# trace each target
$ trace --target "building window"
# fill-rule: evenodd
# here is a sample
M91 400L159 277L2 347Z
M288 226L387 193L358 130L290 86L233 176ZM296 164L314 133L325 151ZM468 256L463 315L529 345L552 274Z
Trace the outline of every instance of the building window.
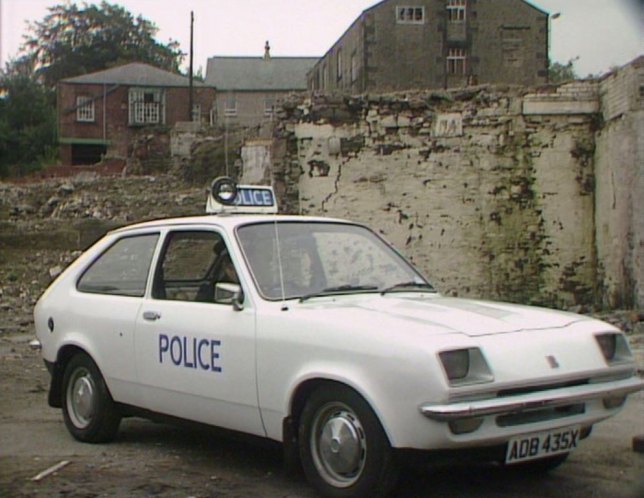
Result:
M130 125L160 124L165 122L165 112L163 100L163 94L162 90L156 89L151 89L131 88L129 91L129 121Z
M336 60L337 66L336 64L337 74L337 81L342 80L343 74L342 54L342 50L338 48L336 56Z
M448 74L453 75L466 75L466 53L465 49L455 48L450 48L448 52L447 61L447 70Z
M94 98L87 96L76 96L76 120L79 122L95 122L95 113Z
M201 122L201 105L199 104L194 104L192 108L191 119L194 122Z
M423 24L425 20L425 11L424 7L420 6L396 6L396 19L398 23L409 24Z
M266 97L264 100L264 116L267 117L272 117L274 112L275 99L271 97Z
M228 95L224 103L224 116L231 117L237 116L238 112L237 105L237 98L233 95Z
M356 53L354 52L351 57L351 81L352 83L357 82L359 69L358 68L358 58Z
M466 0L448 0L447 6L448 20L450 22L457 23L461 23L465 21L466 15Z
M328 84L328 69L326 65L326 63L323 67L322 72L322 82L321 87L322 89L326 89Z

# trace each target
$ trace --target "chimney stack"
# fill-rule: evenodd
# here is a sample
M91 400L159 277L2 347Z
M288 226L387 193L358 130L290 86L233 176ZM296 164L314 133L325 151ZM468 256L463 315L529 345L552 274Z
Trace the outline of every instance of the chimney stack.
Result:
M270 46L269 41L266 41L265 45L264 60L270 60Z

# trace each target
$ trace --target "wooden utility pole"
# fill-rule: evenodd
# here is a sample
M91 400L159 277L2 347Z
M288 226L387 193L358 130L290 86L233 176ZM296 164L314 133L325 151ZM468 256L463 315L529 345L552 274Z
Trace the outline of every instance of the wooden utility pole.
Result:
M194 21L194 15L192 10L190 16L190 33L189 66L189 106L188 113L189 121L193 121L193 43Z

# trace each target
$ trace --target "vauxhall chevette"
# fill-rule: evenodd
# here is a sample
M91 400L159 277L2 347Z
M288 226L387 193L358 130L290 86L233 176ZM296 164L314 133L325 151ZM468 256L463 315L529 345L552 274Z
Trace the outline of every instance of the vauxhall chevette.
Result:
M644 388L624 333L609 324L586 316L526 306L442 296L420 272L378 234L359 223L335 219L275 214L275 196L269 187L239 187L227 178L214 182L207 215L151 221L113 230L87 250L52 283L35 306L36 334L51 377L48 404L61 408L67 429L79 441L98 443L114 439L123 416L161 414L282 442L287 455L298 459L309 481L322 495L337 497L384 496L392 490L405 452L435 455L476 455L502 465L544 471L560 465L589 435L594 424L618 413L628 395Z

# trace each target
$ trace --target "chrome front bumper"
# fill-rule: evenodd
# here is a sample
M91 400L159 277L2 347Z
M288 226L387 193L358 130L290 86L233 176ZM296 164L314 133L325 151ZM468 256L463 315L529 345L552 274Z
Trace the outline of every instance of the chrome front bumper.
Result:
M438 405L432 404L425 404L420 407L421 413L431 419L445 422L476 417L506 415L537 409L557 407L588 401L619 398L644 389L644 380L634 377L628 379L534 392L527 394L509 396L482 400L458 402Z

